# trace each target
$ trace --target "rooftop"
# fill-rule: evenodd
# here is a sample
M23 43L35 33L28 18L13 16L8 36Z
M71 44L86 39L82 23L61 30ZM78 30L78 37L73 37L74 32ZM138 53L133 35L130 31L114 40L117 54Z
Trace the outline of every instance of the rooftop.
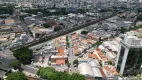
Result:
M5 19L4 22L6 24L10 24L14 23L14 20L12 19Z
M59 56L52 55L51 58L67 58L67 55Z
M120 35L125 39L121 40L121 44L122 44L128 47L129 48L141 48L142 47L142 43L141 39L136 36L129 36L126 34L122 34L124 35Z
M64 48L60 47L58 49L58 54L56 54L61 56L64 55Z
M107 47L113 51L116 51L117 53L119 45L118 42L114 41L107 41L103 43L105 47Z
M7 49L7 50L0 51L0 58L3 59L3 58L8 59L8 60L15 59L13 55L13 52Z
M5 70L0 70L0 78L4 76L7 72L3 71Z
M104 69L112 75L118 75L118 72L117 72L115 67L110 65L106 65L105 64Z
M101 73L99 66L98 68L98 64L96 60L90 60L89 63L82 63L78 65L80 66L78 66L80 74L82 74L86 76L87 77L103 77L101 76L106 77L102 75L104 74Z
M74 46L74 54L78 54L79 53L79 49L78 46Z
M88 54L88 58L94 58L98 60L99 59L96 54L90 54L92 53Z
M57 61L56 59L56 64L65 64L65 59L58 59Z

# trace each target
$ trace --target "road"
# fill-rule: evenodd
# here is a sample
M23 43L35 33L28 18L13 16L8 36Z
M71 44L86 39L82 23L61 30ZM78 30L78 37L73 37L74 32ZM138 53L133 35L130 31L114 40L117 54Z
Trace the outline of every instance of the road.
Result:
M74 57L73 52L73 50L70 46L70 48L68 48L68 53L69 55L68 60L70 64L71 62L71 69L73 66L73 55Z
M77 59L77 56L74 55L73 50L72 42L70 38L71 37L67 37L69 38L70 45L68 49L68 53L69 55L68 59L69 63L71 63L70 67L72 71L73 72L77 72L74 67L73 62L73 61Z
M23 45L10 48L12 51L18 49L22 47L29 47L37 44L42 43L49 40L56 38L61 36L72 32L78 30L89 26L104 20L114 16L118 14L118 12L117 12L113 14L102 18L97 20L85 23L79 26L74 27L69 29L63 30L53 33L51 33L51 34L39 39L40 40L34 40L31 42L27 43Z
M38 69L27 65L23 65L25 66L22 66L23 71L30 72L28 73L36 74L38 70Z

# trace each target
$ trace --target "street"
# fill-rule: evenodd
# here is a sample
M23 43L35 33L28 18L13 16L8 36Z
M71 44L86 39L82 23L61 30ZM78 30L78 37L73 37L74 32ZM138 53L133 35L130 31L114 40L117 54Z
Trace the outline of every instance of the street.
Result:
M70 47L69 45L68 51L69 57L68 56L69 63L71 63L70 67L72 71L72 72L76 72L78 71L74 68L73 61L77 59L77 56L74 55L72 46L72 42L69 36Z
M30 73L29 74L29 75L32 74L36 74L38 70L38 69L27 65L23 65L25 66L22 66L23 71Z

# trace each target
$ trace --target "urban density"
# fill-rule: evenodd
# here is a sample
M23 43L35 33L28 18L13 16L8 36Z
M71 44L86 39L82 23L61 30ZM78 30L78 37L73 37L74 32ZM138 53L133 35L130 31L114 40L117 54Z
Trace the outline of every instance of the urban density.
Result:
M142 0L0 0L0 80L142 80Z

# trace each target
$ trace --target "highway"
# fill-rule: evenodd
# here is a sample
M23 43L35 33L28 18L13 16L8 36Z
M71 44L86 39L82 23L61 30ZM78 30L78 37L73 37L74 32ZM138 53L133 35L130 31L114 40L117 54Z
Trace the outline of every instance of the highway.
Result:
M34 40L31 42L27 43L23 45L17 46L9 49L13 51L14 50L18 49L22 47L29 47L42 43L46 41L52 40L53 39L64 35L72 32L78 30L89 26L99 22L107 19L111 17L115 16L120 12L116 12L112 14L112 15L104 17L94 21L88 22L79 26L74 27L69 29L63 30L56 32L52 33L49 35L47 35L43 37L38 40Z

